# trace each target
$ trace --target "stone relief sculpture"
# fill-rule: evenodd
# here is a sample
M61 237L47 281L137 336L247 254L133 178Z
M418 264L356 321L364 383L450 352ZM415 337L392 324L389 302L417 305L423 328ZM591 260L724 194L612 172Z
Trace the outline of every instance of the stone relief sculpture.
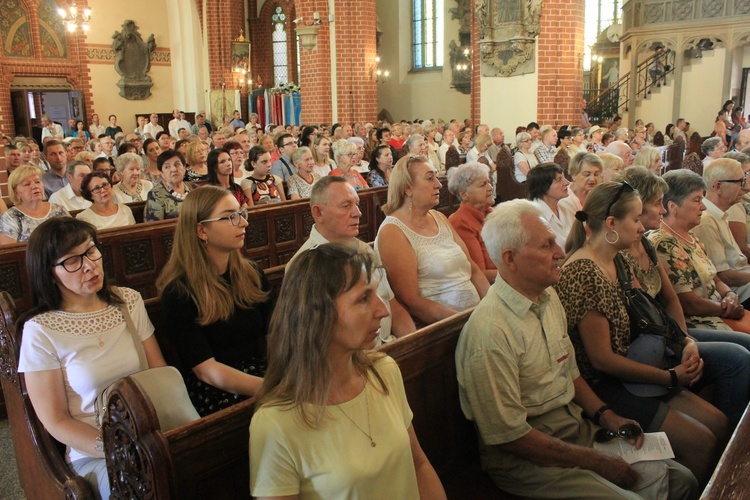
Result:
M476 0L474 9L479 37L481 69L482 76L511 76L525 74L534 72L535 42L540 30L540 23L542 8L542 0Z
M144 42L133 20L126 20L122 25L122 32L116 32L112 37L113 41L112 45L115 55L115 69L121 77L117 84L120 89L120 96L130 100L146 100L151 94L152 80L147 74L150 70L150 54L155 51L156 45L153 33L148 40Z

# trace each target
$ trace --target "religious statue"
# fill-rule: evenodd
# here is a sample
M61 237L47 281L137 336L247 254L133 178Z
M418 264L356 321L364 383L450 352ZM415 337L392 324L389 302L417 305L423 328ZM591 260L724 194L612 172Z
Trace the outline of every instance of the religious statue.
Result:
M153 33L148 40L144 42L134 21L126 20L122 25L122 32L116 32L112 37L113 41L112 45L115 55L115 69L121 77L117 84L120 89L120 96L130 100L144 100L151 95L150 89L153 85L152 79L146 74L150 71L150 54L155 51L156 45Z

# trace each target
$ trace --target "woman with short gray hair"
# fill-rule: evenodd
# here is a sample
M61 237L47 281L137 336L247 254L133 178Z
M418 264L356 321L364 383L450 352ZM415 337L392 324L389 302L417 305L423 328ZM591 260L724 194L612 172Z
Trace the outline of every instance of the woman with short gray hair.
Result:
M649 240L666 266L667 275L678 297L684 311L688 328L707 328L717 330L730 330L750 332L740 321L743 317L745 312L740 299L727 284L719 279L716 268L705 252L699 240L690 231L700 224L702 214L705 209L703 202L706 186L701 176L689 170L680 169L665 173L662 178L667 182L668 190L664 196L663 202L666 212L663 216L660 228L649 233Z
M145 201L149 192L154 187L152 182L141 178L144 163L142 158L137 153L125 153L116 157L115 164L116 170L121 181L115 185L113 190L117 203L128 203Z
M465 244L468 250L470 257L484 273L490 283L493 283L497 275L497 270L488 253L481 235L482 229L486 215L491 212L494 204L494 192L490 179L490 167L477 162L470 162L448 170L448 188L453 195L461 200L458 210L449 217L449 221Z
M532 139L530 134L526 132L521 132L516 135L516 145L518 149L514 155L514 172L516 180L521 183L526 182L526 178L530 170L539 163L535 156L530 150Z
M703 160L703 165L704 169L714 161L722 156L727 150L725 145L720 137L710 137L703 142L701 146L701 150L705 157Z

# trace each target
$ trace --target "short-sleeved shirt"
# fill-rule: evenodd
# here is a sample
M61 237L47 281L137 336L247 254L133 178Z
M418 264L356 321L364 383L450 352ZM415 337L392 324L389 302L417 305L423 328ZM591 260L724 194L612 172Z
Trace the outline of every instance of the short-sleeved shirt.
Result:
M700 224L692 230L705 247L706 253L715 267L717 272L722 272L730 269L750 273L750 267L746 258L739 248L731 233L728 225L726 213L720 209L708 199L704 197L703 202L707 210L702 214Z
M87 209L79 213L76 217L76 219L83 220L92 224L99 230L126 226L135 224L134 217L131 208L123 204L118 204L118 210L114 215L108 216L101 216L97 214L90 208Z
M264 204L282 201L281 195L276 186L279 184L279 178L272 174L268 174L264 179L260 179L250 176L241 181L241 188L245 191L250 188L254 206Z
M70 215L66 209L58 205L50 203L48 213L44 216L39 218L31 217L24 213L16 207L12 207L5 212L0 217L0 233L21 242L27 241L34 229L50 218Z
M419 499L419 493L408 432L412 419L399 368L391 358L386 357L376 361L374 367L383 379L388 390L386 395L380 388L373 375L369 376L364 390L349 402L326 407L326 415L318 426L311 429L301 423L297 410L279 406L263 406L255 412L250 425L250 493L256 497L298 495L302 499L317 499L338 500L362 498L395 499ZM368 431L377 446L372 446L363 429Z
M310 198L313 186L320 178L318 174L313 172L312 175L314 180L310 183L303 179L297 174L294 175L287 181L288 195L296 194L300 196L300 198Z
M282 179L283 182L287 182L290 177L297 173L298 169L294 165L290 159L284 156L280 156L279 158L272 163L270 171L271 174Z
M742 197L742 201L731 206L726 212L728 222L736 222L750 226L750 200L747 199L748 195ZM750 231L747 231L746 238L746 243L750 243Z
M658 254L666 263L666 273L674 289L677 294L694 292L700 297L704 299L720 301L721 297L716 287L714 280L717 273L716 268L705 252L702 245L698 240L694 246L687 244L662 229L657 229L649 233L648 238ZM709 317L690 316L685 319L689 328L706 328L726 330L730 329L720 318L713 316Z
M538 165L538 160L532 153L526 154L518 150L514 155L514 176L518 182L526 182L526 175L518 167L519 163L526 162L530 169Z
M83 313L69 313L61 311L51 311L40 314L27 321L24 326L19 362L19 372L34 372L52 370L62 370L70 417L96 428L95 401L100 392L120 378L141 370L138 353L118 305L110 305L99 311ZM154 328L150 321L140 294L132 289L120 288L120 294L124 299L140 338L144 341L152 335ZM70 462L87 457L85 453L68 447L66 457Z
M579 259L568 263L563 267L560 280L555 288L566 312L568 332L575 348L578 366L584 379L591 384L600 378L600 374L593 367L584 348L578 324L588 312L595 311L604 315L609 324L611 349L614 353L623 356L627 355L630 342L630 328L629 317L624 302L620 285L610 280L591 259ZM632 281L631 269L625 265L626 271Z
M567 332L565 311L555 291L551 287L542 293L538 304L523 296L499 276L474 311L462 331L456 349L456 364L461 408L465 416L476 423L483 443L487 445L504 444L521 438L531 430L528 420L569 404L575 396L574 380L579 376L574 350Z

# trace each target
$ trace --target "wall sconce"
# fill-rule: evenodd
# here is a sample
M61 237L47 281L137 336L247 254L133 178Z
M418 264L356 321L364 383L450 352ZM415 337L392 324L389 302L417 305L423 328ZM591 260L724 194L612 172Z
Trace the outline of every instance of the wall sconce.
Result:
M322 20L318 11L313 12L313 19L312 23L305 23L302 17L292 20L295 25L295 29L300 41L300 46L303 50L308 51L315 49L317 46L317 38L319 31L319 27L323 22L332 23L334 22L333 16L329 15L327 21Z
M369 69L370 78L373 82L377 83L381 83L390 77L390 70L382 70L379 66L380 61L380 57L376 55L375 62Z
M317 47L317 38L319 31L319 26L314 24L309 26L305 25L296 27L295 30L299 38L301 48L306 51L311 51Z
M62 8L58 8L57 11L68 32L74 33L79 26L84 32L88 32L90 28L88 24L91 19L91 9L87 8L83 9L83 12L79 14L79 12L75 4L71 5L67 11Z
M463 55L465 59L468 62L464 63L460 63L456 65L455 69L458 71L466 71L469 69L471 58L470 60L470 56L471 52L469 48L465 48L463 51Z
M252 88L252 86L253 80L249 78L246 79L244 76L239 78L238 82L239 84L239 88L241 92L245 92L249 89L247 88Z

